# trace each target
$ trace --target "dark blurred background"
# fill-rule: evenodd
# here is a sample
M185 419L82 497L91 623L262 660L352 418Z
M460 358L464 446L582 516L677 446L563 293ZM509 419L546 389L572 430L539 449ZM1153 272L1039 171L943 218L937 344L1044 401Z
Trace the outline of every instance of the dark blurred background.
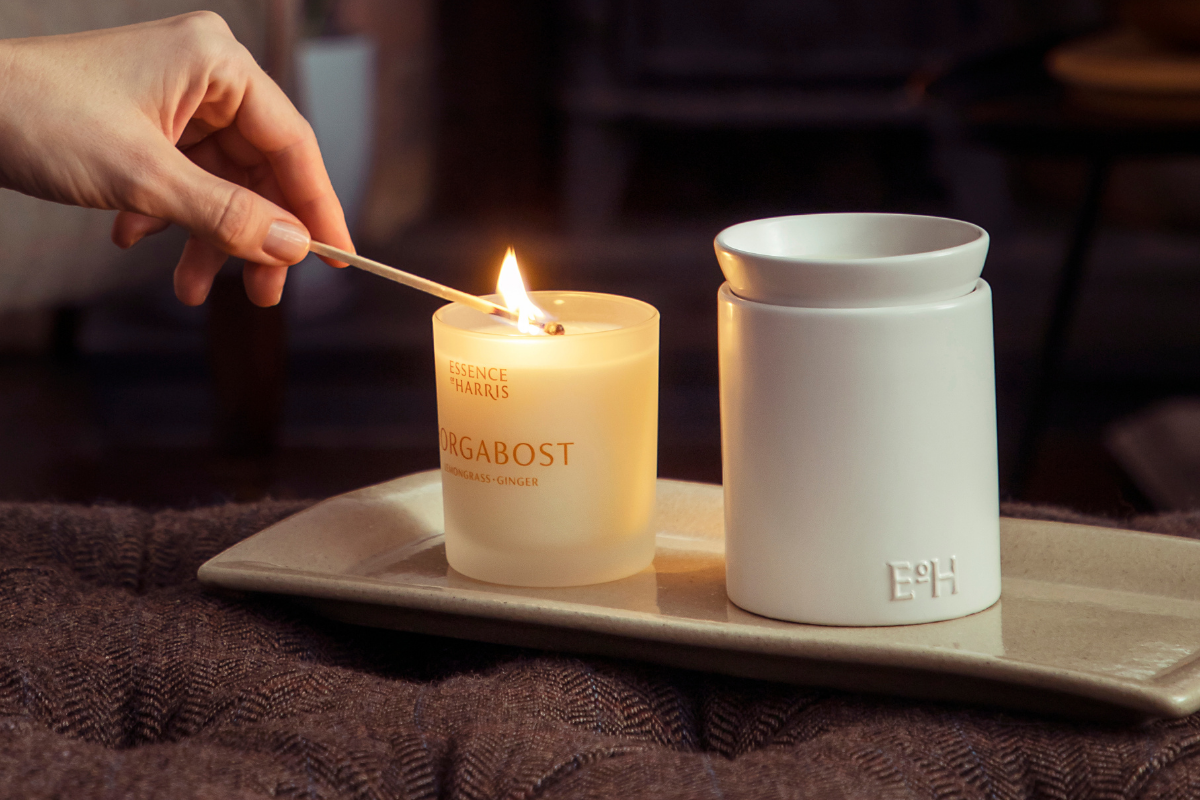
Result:
M505 247L514 245L530 287L603 290L648 300L662 311L660 475L720 482L715 295L721 279L710 241L726 225L763 216L826 211L873 210L954 216L980 223L993 235L985 276L994 288L1003 493L1117 516L1157 507L1187 507L1193 477L1200 481L1200 424L1188 397L1200 393L1200 124L1189 110L1106 108L1045 72L1046 54L1078 37L1129 29L1128 9L1095 0L506 0L331 0L288 11L272 1L258 17L274 71L313 119L364 254L470 291L491 291ZM177 238L145 247L138 281L85 296L0 301L0 499L108 500L149 505L192 505L233 498L322 497L438 464L430 318L439 302L369 275L306 263L298 269L280 310L260 311L244 303L232 264L207 307L185 310L170 297ZM1186 41L1154 44L1188 76L1197 67ZM293 42L276 29L292 23L301 34ZM1047 332L1056 303L1060 330Z

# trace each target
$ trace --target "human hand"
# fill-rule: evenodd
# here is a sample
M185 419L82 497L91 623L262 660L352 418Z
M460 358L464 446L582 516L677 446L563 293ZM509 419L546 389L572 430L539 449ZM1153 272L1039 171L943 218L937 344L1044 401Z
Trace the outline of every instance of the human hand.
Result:
M176 222L191 233L175 271L175 292L188 305L202 304L228 254L245 259L243 277L248 298L259 306L275 305L281 297L287 267L306 256L309 237L352 251L353 245L310 126L215 13L198 12L155 22L61 36L0 40L0 186L49 200L93 208L119 210L112 232L113 241L124 249Z

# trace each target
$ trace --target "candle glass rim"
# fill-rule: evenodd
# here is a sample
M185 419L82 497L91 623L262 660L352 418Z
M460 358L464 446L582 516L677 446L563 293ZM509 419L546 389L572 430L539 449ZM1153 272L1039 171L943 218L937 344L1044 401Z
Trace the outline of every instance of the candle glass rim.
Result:
M616 327L604 330L578 332L560 336L483 331L463 327L447 319L446 313L453 309L462 309L475 312L481 320L487 320L490 316L458 303L449 303L438 308L433 315L433 320L460 334L491 341L508 340L534 342L538 341L557 342L577 341L585 337L600 337L626 334L656 324L661 314L655 306L639 299L610 293L573 290L539 290L528 292L529 296L546 313L549 320L556 321L551 311L536 301L541 297L582 296L595 299L608 300L621 305L638 307L647 312L644 318L629 324L620 324ZM501 300L498 294L482 296L494 302Z

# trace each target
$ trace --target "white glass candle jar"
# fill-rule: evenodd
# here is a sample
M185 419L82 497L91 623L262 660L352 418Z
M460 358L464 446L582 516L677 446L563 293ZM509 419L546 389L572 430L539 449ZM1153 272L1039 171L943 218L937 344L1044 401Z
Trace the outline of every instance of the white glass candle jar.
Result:
M623 578L647 567L654 556L653 514L657 465L658 311L648 304L625 297L581 292L534 292L533 301L565 326L565 336L529 335L478 311L452 304L434 313L433 324L447 561L455 570L471 578L501 584L544 587L582 585Z
M979 277L988 247L988 234L973 224L940 218L885 214L821 214L760 220L728 228L716 238L717 255L728 282L719 290L719 345L728 594L734 603L752 612L791 621L835 625L892 625L950 619L979 611L995 603L1001 591L994 372L990 288Z

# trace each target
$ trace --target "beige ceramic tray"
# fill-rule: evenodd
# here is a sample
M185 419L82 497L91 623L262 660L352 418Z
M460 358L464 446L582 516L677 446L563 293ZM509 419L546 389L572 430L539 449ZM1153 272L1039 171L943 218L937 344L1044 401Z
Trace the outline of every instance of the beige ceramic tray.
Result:
M215 587L290 595L324 615L346 622L500 643L633 658L677 666L780 681L1042 711L1063 715L1136 719L1185 716L1200 707L1200 543L1157 535L1056 523L1006 519L1002 524L1004 586L1002 603L972 617L923 625L881 628L837 628L782 623L745 612L727 602L723 582L722 494L719 486L660 480L658 492L658 551L653 567L622 581L571 589L521 589L476 582L449 569L443 553L440 475L436 471L409 476L327 500L228 549L200 567L200 581Z

